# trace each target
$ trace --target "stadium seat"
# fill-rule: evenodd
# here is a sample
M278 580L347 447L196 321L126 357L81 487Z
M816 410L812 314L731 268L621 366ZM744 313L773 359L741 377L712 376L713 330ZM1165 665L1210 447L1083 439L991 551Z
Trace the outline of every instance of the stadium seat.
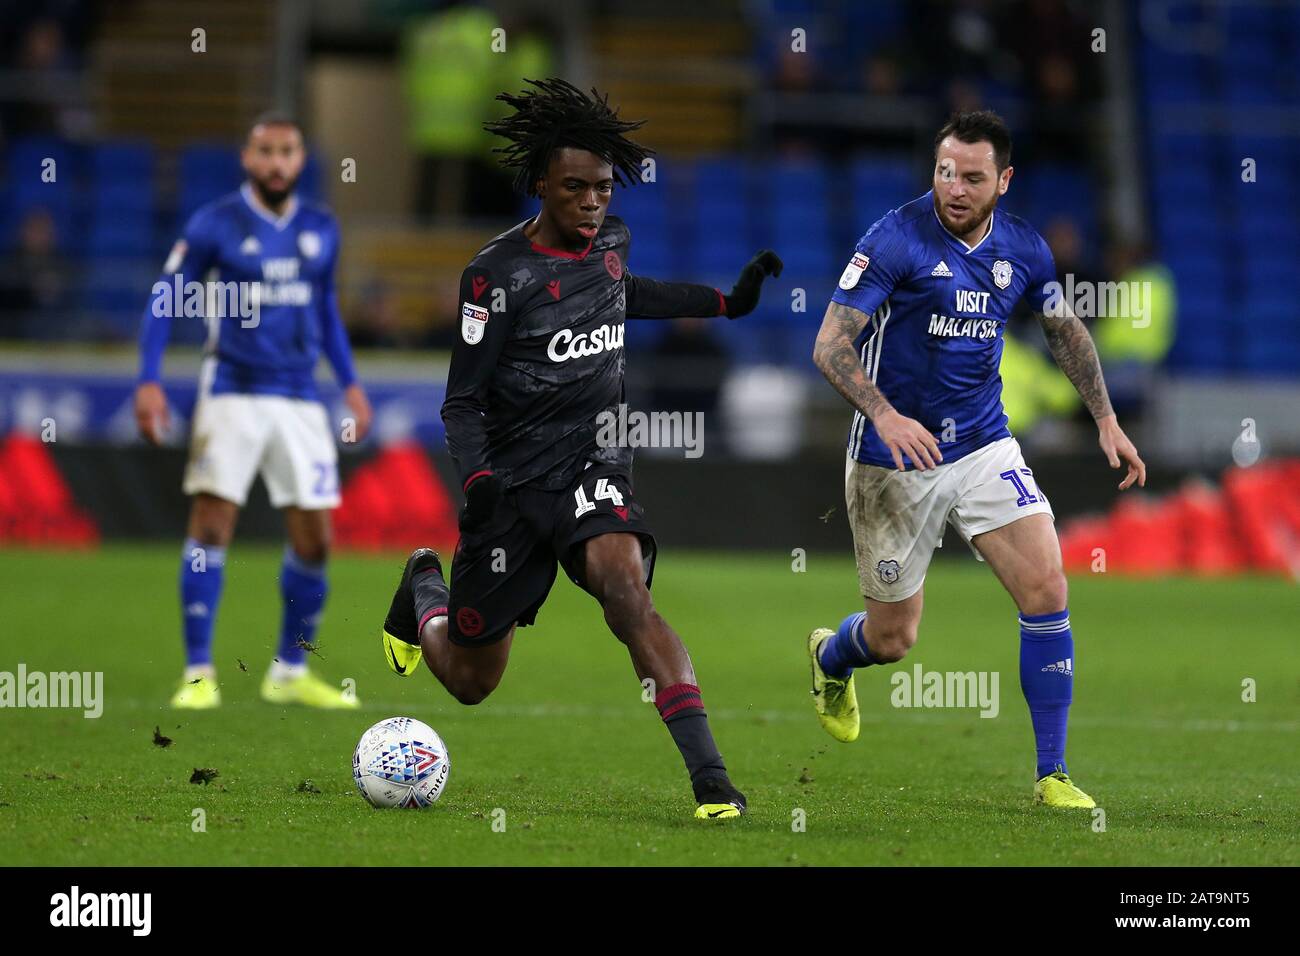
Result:
M237 188L243 177L237 150L227 145L200 144L186 147L181 154L178 210L180 222L184 223L195 210L222 194Z
M831 174L828 166L821 162L802 160L782 160L773 164L764 178L768 215L764 218L769 230L761 244L777 250L792 273L819 273L834 267L829 264L837 258L831 244Z
M870 226L887 212L904 204L925 192L929 187L926 175L918 175L908 157L880 158L879 154L867 154L852 159L847 170L852 199L852 215L855 222L854 238L860 237Z
M615 198L611 205L611 212L625 220L633 235L628 266L633 273L665 278L676 272L667 205L668 183L653 182L616 190Z
M695 272L702 282L709 275L735 275L755 250L754 203L752 184L755 176L753 169L738 157L724 156L698 162L693 171L693 200L686 205L690 217L685 230Z
M151 144L120 141L96 145L90 149L88 167L95 190L111 189L115 185L127 183L152 189L156 158Z

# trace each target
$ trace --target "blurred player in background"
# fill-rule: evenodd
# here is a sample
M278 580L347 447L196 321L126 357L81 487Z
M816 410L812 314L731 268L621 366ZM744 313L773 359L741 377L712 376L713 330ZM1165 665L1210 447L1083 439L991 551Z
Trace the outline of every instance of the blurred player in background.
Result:
M860 728L852 670L900 660L917 640L926 570L948 522L954 526L981 559L988 562L1019 608L1021 686L1029 706L1037 747L1035 799L1055 807L1094 807L1094 801L1069 778L1064 757L1075 654L1067 605L1067 585L1051 507L1026 465L1003 412L999 368L1004 325L1021 298L1038 314L1051 351L1097 423L1101 448L1113 468L1128 465L1120 490L1145 482L1145 466L1116 420L1091 338L1081 322L1048 284L1057 279L1048 245L1028 223L995 208L1012 178L1010 135L1000 116L984 111L957 114L937 133L933 190L884 216L862 237L839 282L817 338L813 361L855 409L846 468L846 500L866 610L848 616L835 631L818 627L808 637L815 707L824 729L841 742L856 740Z
M287 115L265 115L253 124L240 156L247 179L240 189L196 211L171 252L145 314L140 339L141 367L134 409L141 433L151 442L160 443L168 426L168 405L160 383L162 359L174 315L192 315L176 297L183 284L212 278L234 292L208 295L208 333L184 485L193 498L179 576L187 668L171 703L177 708L210 708L221 702L212 653L213 628L222 593L226 554L240 510L256 474L261 473L274 506L283 510L288 537L280 578L283 612L278 648L260 690L265 701L333 708L358 706L358 700L308 672L307 661L327 594L326 565L331 535L331 511L340 501L334 436L313 375L321 351L328 357L352 415L350 440L360 440L369 428L372 409L356 377L333 283L341 236L334 218L324 206L300 201L294 191L306 158L301 128ZM236 300L237 309L213 309Z
M621 121L600 95L593 99L563 80L530 81L536 90L499 96L516 112L486 127L511 141L501 149L507 165L518 170L516 188L541 200L540 214L493 239L473 259L461 279L461 337L455 344L442 416L466 497L448 590L437 554L422 548L409 558L382 631L385 656L398 675L411 675L422 658L444 686L462 703L478 704L496 688L505 670L516 627L533 624L561 565L570 579L600 602L608 628L629 650L638 679L651 682L656 705L686 764L700 818L732 818L747 810L744 796L733 786L710 730L690 658L678 636L656 610L649 591L656 554L655 540L632 490L632 447L599 439L601 415L617 413L624 400L624 319L744 315L757 306L762 280L781 271L781 261L763 250L744 269L729 296L709 286L648 280L627 271L631 232L619 218L605 215L615 186L638 181L648 150L623 135L643 124Z

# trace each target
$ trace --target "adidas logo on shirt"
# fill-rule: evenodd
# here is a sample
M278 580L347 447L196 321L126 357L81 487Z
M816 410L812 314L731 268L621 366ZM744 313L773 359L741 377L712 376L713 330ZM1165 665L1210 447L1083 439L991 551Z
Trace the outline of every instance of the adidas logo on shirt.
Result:
M1058 673L1072 677L1072 659L1065 659L1052 664L1047 665L1041 668L1041 672Z
M931 277L951 277L954 275L942 259L934 268L931 273Z

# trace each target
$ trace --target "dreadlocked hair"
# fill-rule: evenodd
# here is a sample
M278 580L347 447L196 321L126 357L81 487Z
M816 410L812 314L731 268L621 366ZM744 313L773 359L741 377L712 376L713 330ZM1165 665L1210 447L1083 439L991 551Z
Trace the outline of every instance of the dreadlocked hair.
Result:
M513 115L484 124L484 130L509 140L509 145L494 147L492 151L502 155L502 166L518 170L513 183L515 191L536 197L536 182L545 176L550 159L555 150L568 147L589 151L612 165L616 183L624 186L639 181L641 162L654 151L626 138L624 134L641 127L645 121L623 121L608 104L608 94L602 96L594 87L590 97L563 79L552 78L544 80L524 80L535 89L514 94L502 92L494 98L513 107Z

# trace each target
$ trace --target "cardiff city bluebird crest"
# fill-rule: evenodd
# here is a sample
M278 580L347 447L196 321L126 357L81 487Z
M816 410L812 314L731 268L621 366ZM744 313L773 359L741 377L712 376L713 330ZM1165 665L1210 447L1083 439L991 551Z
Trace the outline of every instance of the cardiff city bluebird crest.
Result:
M887 584L895 583L898 579L900 574L900 564L895 560L881 560L877 566L877 571L882 581Z
M996 260L991 269L992 274L995 284L1001 289L1006 289L1010 284L1012 277L1012 266L1007 260Z

